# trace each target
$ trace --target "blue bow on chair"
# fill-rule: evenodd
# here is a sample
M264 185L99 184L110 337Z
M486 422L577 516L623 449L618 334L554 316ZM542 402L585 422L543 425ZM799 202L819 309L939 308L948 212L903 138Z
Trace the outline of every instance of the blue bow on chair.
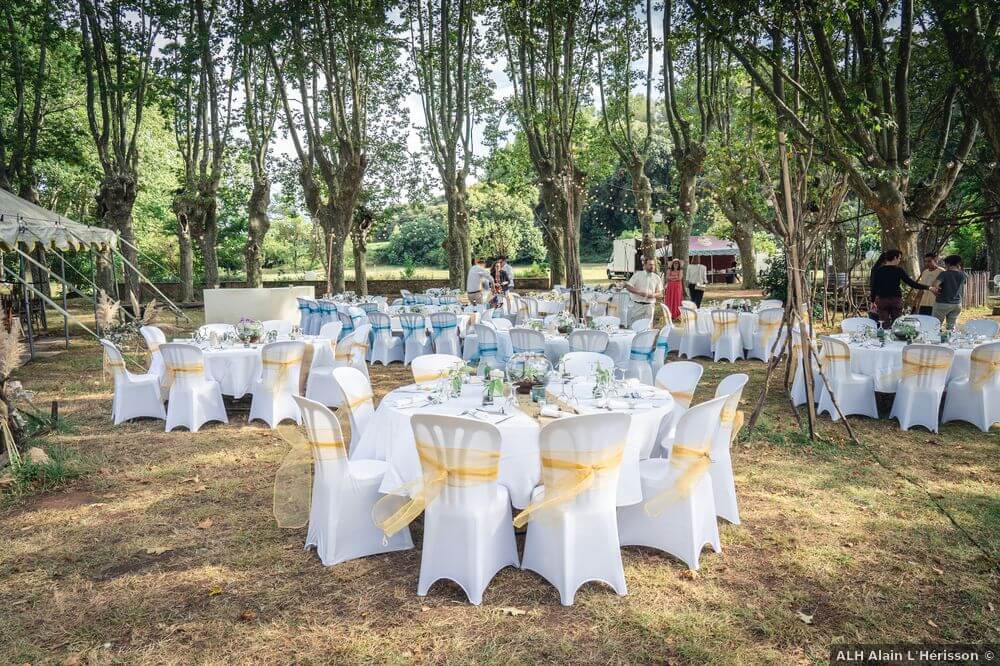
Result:
M496 357L498 350L498 344L478 344L478 356L485 356Z
M651 363L655 352L655 347L646 350L638 349L632 349L630 352L630 358L633 360L643 360Z
M401 327L404 332L404 342L409 340L414 334L417 331L425 327L423 323L412 323L401 319Z
M455 328L457 329L457 321L451 321L443 323L432 322L433 338L436 341L443 332L448 329Z

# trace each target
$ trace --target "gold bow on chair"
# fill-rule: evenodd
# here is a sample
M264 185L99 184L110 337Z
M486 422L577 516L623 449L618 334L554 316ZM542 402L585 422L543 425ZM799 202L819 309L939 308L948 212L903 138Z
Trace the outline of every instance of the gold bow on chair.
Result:
M712 342L716 342L727 332L738 324L737 320L719 318L718 320L713 318Z
M730 409L727 405L723 410L720 417L720 423L725 426L729 426L731 430L730 437L730 443L732 443L744 425L745 415L743 410L739 410L734 407Z
M658 387L668 391L673 399L679 402L683 407L688 408L693 400L694 396L694 392L680 391L674 391L662 385Z
M172 386L177 374L193 374L195 375L204 374L205 368L203 362L199 362L189 365L174 366L167 364L163 382L163 388L168 388Z
M937 370L947 370L951 365L951 358L940 361L933 361L904 356L902 363L901 378L925 376L932 373Z
M268 387L274 391L278 391L284 386L291 368L302 363L303 358L301 355L294 358L286 360L272 359L263 359L261 364L265 367L276 367L277 369Z
M436 381L446 378L451 370L450 368L443 368L438 370L433 370L430 372L419 375L414 375L414 381L418 384Z
M768 321L758 321L757 328L762 335L764 339L769 339L777 335L777 332L780 328L783 322L780 320Z
M599 481L602 474L616 470L620 466L624 450L624 443L619 443L610 448L593 451L584 451L580 450L543 452L541 457L544 492L541 498L533 502L513 519L515 527L521 528L532 518L532 514L544 508L567 502L594 486L595 482Z
M339 434L333 433L321 440L313 440L295 426L284 426L279 429L279 433L291 446L275 475L273 487L273 513L279 528L299 528L307 526L311 504L312 478L314 455L314 450L322 450L317 452L321 458L346 458L347 454L345 443Z
M375 523L388 538L409 524L435 499L440 495L445 485L464 487L495 481L498 475L500 452L479 449L439 447L429 443L417 441L416 446L423 470L422 477L395 490L379 499L372 508L372 516Z
M645 503L645 512L652 517L660 515L668 505L677 500L688 496L696 485L708 471L711 463L710 453L711 449L711 441L694 444L683 444L675 443L671 448L669 459L670 467L681 474L672 485L649 499Z
M348 408L353 411L354 409L367 402L373 403L373 395L369 393L370 394L361 395L349 400L347 403ZM348 398L350 396L344 396Z
M851 358L850 353L839 353L831 351L824 351L821 357L821 365L824 372L828 369L829 365L834 362L841 362L845 361L849 362Z
M102 361L102 378L106 379L110 376L116 375L118 371L126 372L126 363L122 360L112 360L105 349Z
M1000 354L991 358L985 354L977 355L974 351L970 359L970 382L973 387L979 390L998 373L1000 373Z

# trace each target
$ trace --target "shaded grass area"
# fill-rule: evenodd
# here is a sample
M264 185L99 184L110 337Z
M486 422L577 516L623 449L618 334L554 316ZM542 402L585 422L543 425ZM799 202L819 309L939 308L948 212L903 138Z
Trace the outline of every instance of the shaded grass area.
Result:
M271 482L287 446L277 435L233 410L229 426L210 425L198 433L164 433L159 421L110 426L110 386L101 380L97 345L75 340L70 352L29 364L15 377L37 392L38 405L57 398L73 431L49 433L46 442L77 454L91 471L60 490L21 499L0 510L4 541L0 562L0 663L58 663L68 658L100 663L289 662L686 663L825 663L830 645L842 642L979 642L1000 640L996 598L1000 549L1000 429L986 435L965 424L946 424L939 436L920 430L904 433L890 420L852 420L865 446L851 444L842 428L821 419L821 441L812 445L800 434L784 394L775 386L757 430L743 434L733 453L743 525L722 524L722 554L704 554L700 574L693 576L678 562L654 550L627 547L623 552L629 596L620 598L598 583L585 586L573 607L562 608L555 590L534 574L506 568L487 589L482 607L468 606L458 586L440 581L423 600L415 595L422 523L413 524L418 549L348 562L328 569L302 547L305 530L278 530L271 516ZM743 406L748 411L764 380L762 363L708 364L695 400L710 398L719 380L732 371L751 375ZM376 398L409 379L408 371L397 365L372 369Z

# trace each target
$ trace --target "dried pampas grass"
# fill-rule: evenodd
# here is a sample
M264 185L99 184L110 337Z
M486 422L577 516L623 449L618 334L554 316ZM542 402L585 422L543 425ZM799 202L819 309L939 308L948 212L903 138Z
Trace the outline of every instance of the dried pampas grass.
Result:
M117 323L121 306L119 302L114 300L102 289L99 295L96 312L96 318L98 327L102 329L108 328L113 326Z
M142 315L141 322L144 325L148 325L155 322L159 313L159 304L156 299L152 299L147 305Z
M6 381L10 374L18 367L20 360L26 351L21 339L20 320L14 319L11 323L10 331L0 324L0 381Z

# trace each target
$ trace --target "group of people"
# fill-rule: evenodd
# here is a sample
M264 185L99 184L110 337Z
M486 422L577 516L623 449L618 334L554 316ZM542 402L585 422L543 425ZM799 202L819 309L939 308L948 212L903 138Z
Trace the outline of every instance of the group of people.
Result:
M499 256L488 261L483 257L474 258L467 276L467 293L471 304L487 303L492 307L498 307L508 292L514 288L514 275L512 266L508 263L506 256Z
M927 253L923 259L923 270L917 280L912 279L901 265L903 253L897 249L883 251L872 269L870 278L871 316L887 328L891 326L893 321L902 315L904 306L901 285L906 284L914 290L916 300L912 306L915 313L937 317L949 329L954 329L958 317L962 309L962 293L967 277L963 269L961 256L955 254L943 258L943 266L939 264L937 253Z
M656 260L649 256L643 260L643 270L634 273L625 286L630 295L631 302L628 312L628 325L639 319L653 319L655 303L662 298L673 319L677 319L680 315L682 301L684 300L684 288L685 282L691 299L699 308L707 281L707 269L703 264L689 263L671 257L667 259L665 270L666 286L663 279L656 270Z

